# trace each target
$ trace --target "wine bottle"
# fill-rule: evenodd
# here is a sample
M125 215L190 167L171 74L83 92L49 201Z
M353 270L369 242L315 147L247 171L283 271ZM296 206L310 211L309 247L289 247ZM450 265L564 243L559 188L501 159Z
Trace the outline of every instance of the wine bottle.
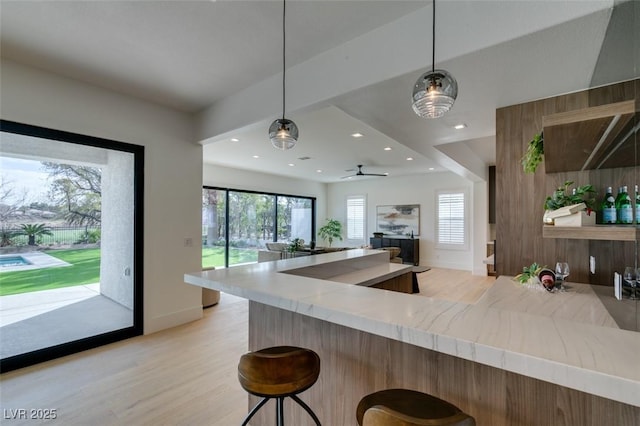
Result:
M622 191L619 198L616 203L616 207L617 213L618 223L623 224L633 224L633 210L631 200L628 194L627 190L627 186L623 186Z
M607 187L607 191L601 206L602 208L603 224L615 224L617 220L616 208L615 203L615 199L612 193L612 187Z

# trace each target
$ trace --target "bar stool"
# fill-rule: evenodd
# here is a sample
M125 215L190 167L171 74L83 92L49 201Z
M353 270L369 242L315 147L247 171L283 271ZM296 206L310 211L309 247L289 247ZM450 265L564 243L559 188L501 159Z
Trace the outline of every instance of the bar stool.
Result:
M238 367L238 376L241 386L249 393L263 398L249 413L241 425L246 425L253 416L268 400L273 398L277 399L276 414L276 425L284 426L284 398L289 397L299 404L312 418L317 425L321 426L319 419L308 405L296 395L311 387L318 379L320 371L320 358L313 350L289 346L276 346L244 354L241 358Z
M368 395L362 398L357 407L356 414L357 421L359 426L422 426L426 425L435 426L476 426L474 418L464 413L457 407L445 401L425 393L406 389L389 389L379 391Z

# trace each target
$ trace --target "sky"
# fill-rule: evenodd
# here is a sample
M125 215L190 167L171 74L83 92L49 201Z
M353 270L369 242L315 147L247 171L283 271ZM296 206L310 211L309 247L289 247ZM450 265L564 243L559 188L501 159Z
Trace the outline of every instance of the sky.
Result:
M44 172L40 161L27 160L0 156L0 173L3 182L11 182L15 189L15 193L22 194L25 190L28 195L28 201L33 202L46 200L49 187L48 174Z

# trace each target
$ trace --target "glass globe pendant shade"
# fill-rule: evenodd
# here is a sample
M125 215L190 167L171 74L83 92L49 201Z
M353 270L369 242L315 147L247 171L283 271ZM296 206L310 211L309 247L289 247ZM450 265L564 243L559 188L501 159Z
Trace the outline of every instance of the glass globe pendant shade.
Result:
M451 109L456 99L458 91L457 83L454 77L448 72L444 70L435 70L424 73L419 77L414 86L412 96L412 108L417 115L423 118L438 118L442 116Z
M299 133L297 125L293 121L283 118L281 119L277 119L269 126L269 137L274 147L283 150L287 150L294 147L298 139Z

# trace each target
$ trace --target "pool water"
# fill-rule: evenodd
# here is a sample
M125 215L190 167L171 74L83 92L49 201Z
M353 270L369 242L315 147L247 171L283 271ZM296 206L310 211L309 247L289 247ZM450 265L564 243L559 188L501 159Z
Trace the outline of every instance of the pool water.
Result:
M30 262L26 261L23 257L19 256L9 256L5 257L0 257L0 267L10 267L17 266L30 265Z

